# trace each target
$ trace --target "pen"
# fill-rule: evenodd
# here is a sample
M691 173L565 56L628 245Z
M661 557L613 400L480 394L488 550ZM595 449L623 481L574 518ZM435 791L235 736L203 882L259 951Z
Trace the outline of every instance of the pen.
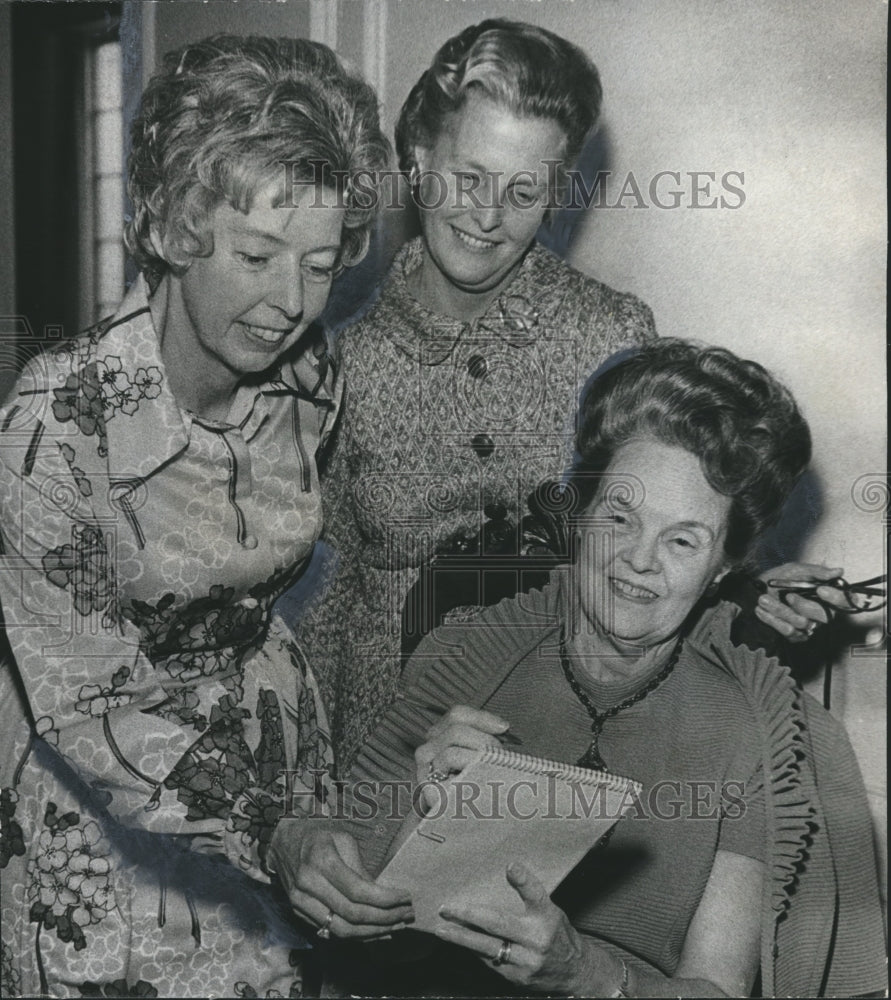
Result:
M409 697L401 693L397 693L396 700L402 702L420 710L440 715L444 714L448 711L448 707L425 702L414 698Z
M443 715L448 710L446 706L433 704L398 693L397 700L420 710L434 714ZM520 738L508 730L500 734L496 734L496 738L504 745L515 746L522 746L523 742Z
M508 730L497 737L501 743L516 746L522 746L523 744L522 740L517 736Z

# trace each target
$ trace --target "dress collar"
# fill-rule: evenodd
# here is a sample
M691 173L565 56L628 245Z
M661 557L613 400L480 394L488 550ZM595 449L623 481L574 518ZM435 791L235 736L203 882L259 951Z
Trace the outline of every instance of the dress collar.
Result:
M424 254L422 237L417 237L401 247L384 282L376 305L377 321L385 333L402 352L421 364L436 365L448 359L461 335L494 335L514 348L524 348L548 334L548 324L541 319L557 309L565 296L565 283L556 280L556 274L564 269L562 262L538 243L533 243L501 294L492 301L483 315L470 322L438 314L422 305L409 291L408 278L422 263Z
M180 406L172 393L161 356L159 339L149 310L147 285L141 275L129 289L113 319L101 325L98 333L90 342L89 354L96 367L104 414L109 469L122 477L146 477L188 447L195 416ZM280 364L275 370L239 386L231 411L234 424L220 424L216 427L238 426L248 441L268 416L268 396L286 394L309 400L318 405L335 408L334 373L321 332L315 329L306 334L314 339L314 348Z

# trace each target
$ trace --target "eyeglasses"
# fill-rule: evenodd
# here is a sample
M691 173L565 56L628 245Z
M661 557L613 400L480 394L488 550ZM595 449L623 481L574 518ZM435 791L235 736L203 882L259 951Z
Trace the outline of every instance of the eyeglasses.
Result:
M856 614L883 609L887 603L887 594L886 589L887 573L873 578L855 583L849 583L841 577L822 582L775 579L767 581L767 586L775 589L780 600L788 604L786 598L792 594L826 605L817 594L818 588L829 587L841 590L848 605L847 608L831 605L831 609L844 614Z

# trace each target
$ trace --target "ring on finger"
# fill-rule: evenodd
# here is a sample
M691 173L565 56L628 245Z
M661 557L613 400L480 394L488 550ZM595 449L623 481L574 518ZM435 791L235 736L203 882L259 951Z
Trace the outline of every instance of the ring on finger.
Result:
M328 940L331 936L331 932L330 928L334 918L334 912L329 910L324 922L317 930L316 935L319 939Z
M439 784L448 779L449 775L448 771L443 771L437 770L433 761L431 760L428 764L428 777L430 781Z
M492 962L494 966L500 966L509 962L511 951L512 942L507 939L503 939L498 954L493 958Z
M816 631L818 627L818 623L814 621L811 621L804 630L804 634L808 637L811 637Z

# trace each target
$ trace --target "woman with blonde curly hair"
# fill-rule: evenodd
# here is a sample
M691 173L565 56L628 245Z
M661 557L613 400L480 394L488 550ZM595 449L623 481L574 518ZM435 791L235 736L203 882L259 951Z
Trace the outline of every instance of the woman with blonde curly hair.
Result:
M330 763L330 743L313 676L286 627L270 618L272 601L301 574L322 525L316 459L337 414L341 391L316 320L326 303L334 273L363 257L372 213L356 200L354 178L371 178L387 164L389 146L379 127L376 96L322 45L302 40L218 36L172 52L147 89L135 129L129 180L134 212L126 238L143 271L113 318L29 364L0 419L0 590L10 651L0 678L3 995L208 996L296 995L305 988L298 949L307 946L287 899L302 918L319 923L361 918L358 934L378 933L409 914L401 895L362 884L329 837L303 844L301 857L275 826L287 790L295 804L325 795L311 772Z

